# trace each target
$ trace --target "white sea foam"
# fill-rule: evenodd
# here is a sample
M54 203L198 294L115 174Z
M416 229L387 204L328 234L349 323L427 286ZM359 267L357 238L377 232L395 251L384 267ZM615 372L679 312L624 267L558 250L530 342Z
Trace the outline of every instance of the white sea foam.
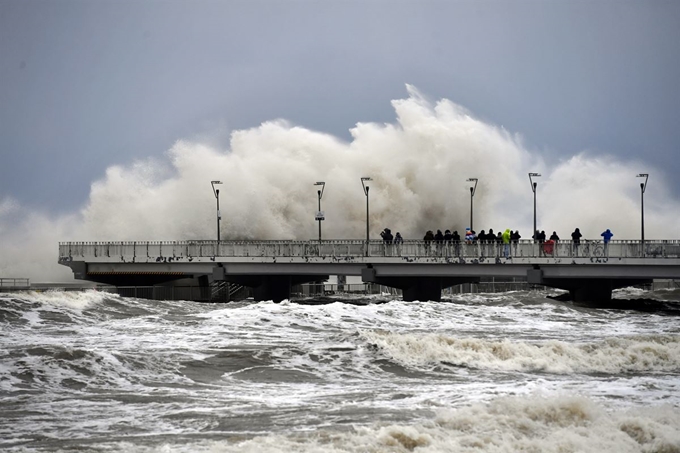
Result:
M395 452L494 452L534 452L563 453L568 452L599 453L604 451L622 453L657 452L680 452L680 410L669 406L652 407L633 411L609 410L593 401L582 397L560 396L534 396L520 398L500 398L488 403L443 410L434 419L417 424L357 427L350 432L317 431L313 433L281 434L255 437L247 440L204 442L193 445L165 445L152 451L184 452L188 451L209 452L277 453L293 451L303 453L340 452L368 452L372 453Z
M119 298L111 295L83 310L71 308L71 302L49 303L38 292L30 304L2 298L6 308L1 326L0 385L6 422L0 422L0 437L15 442L39 432L65 449L86 438L96 439L82 447L116 451L341 451L348 452L531 451L672 451L678 444L672 428L678 428L678 319L634 312L583 310L520 293L464 296L447 303L392 302L361 305L338 303L310 305L243 302L223 305ZM23 312L36 316L33 324L19 318ZM10 422L19 415L24 423ZM124 437L129 444L115 443Z
M408 366L429 366L442 363L467 367L513 371L544 371L552 373L620 373L642 371L660 371L667 372L680 370L680 336L667 335L649 336L637 336L622 338L610 338L600 342L580 344L554 340L532 343L510 339L498 341L481 338L460 338L439 334L428 335L379 331L363 331L363 335L367 342L376 345L393 360Z

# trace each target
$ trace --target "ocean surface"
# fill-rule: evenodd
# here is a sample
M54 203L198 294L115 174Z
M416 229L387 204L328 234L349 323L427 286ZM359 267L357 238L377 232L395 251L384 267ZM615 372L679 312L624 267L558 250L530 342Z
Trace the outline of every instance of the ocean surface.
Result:
M0 450L11 452L462 452L680 452L680 290L645 291L632 289L614 292L618 299L645 299L636 310L591 309L547 298L553 293L531 291L448 295L443 302L404 302L389 296L343 296L285 301L281 303L247 301L225 304L134 299L93 291L0 294Z

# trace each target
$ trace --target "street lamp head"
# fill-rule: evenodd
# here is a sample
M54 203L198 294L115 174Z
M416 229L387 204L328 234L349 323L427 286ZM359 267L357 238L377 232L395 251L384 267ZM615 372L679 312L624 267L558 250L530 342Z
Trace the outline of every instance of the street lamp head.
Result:
M216 190L214 186L217 184L222 184L222 182L217 180L213 180L212 179L211 184L215 197L218 197L219 191L220 190Z
M475 193L478 181L478 178L468 178L467 181L470 182L474 182L474 186L471 186L470 188L471 196L474 196L474 192Z
M315 186L321 186L321 190L318 190L317 192L320 200L322 198L323 192L325 188L325 182L321 181L319 181L314 183Z
M365 195L368 197L368 195L369 187L365 185L365 181L371 181L373 180L369 177L361 177L362 186L364 190Z
M537 183L533 182L532 177L538 177L542 176L538 173L532 172L531 171L528 175L530 180L530 184L533 192L535 193L537 185Z
M641 173L636 176L637 177L644 177L645 179L644 183L642 183L640 184L642 192L644 193L646 186L648 180L649 174L645 173Z

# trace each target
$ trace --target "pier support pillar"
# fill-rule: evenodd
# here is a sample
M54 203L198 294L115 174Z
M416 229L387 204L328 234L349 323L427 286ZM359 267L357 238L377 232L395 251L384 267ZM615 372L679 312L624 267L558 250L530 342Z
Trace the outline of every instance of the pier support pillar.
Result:
M421 276L417 277L409 276L405 277L397 276L391 276L383 277L376 275L376 270L373 268L362 269L362 280L366 283L374 283L390 287L401 289L404 301L441 301L441 293L442 289L465 283L479 283L479 277L431 277Z
M568 290L572 301L582 303L598 303L598 304L610 302L612 297L612 285L610 280L597 280L589 282L583 282L578 286Z
M271 300L275 302L279 302L290 298L292 282L291 284L291 276L269 276L261 278L261 281L259 285L253 287L253 296L256 301L266 301Z
M403 301L440 301L441 297L442 283L441 278L419 278L415 279L411 279L409 286L402 287Z
M546 278L540 269L531 269L527 275L529 284L537 284L569 291L570 299L575 302L592 306L610 306L612 301L612 291L616 289L642 284L651 283L651 279L632 279L628 278L624 279L598 278Z

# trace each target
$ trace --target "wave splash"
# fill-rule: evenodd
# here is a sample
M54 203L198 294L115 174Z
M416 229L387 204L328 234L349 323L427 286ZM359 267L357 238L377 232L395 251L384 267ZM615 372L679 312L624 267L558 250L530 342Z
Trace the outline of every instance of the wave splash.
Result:
M433 419L420 424L361 427L347 433L324 432L262 436L238 442L210 442L203 445L205 451L270 453L294 451L300 452L434 452L572 452L599 453L603 451L631 452L677 452L680 448L680 434L677 429L680 424L680 411L676 408L665 406L632 411L612 412L586 398L570 396L547 397L533 396L524 398L510 397L497 399L486 405L481 404L455 409L443 410ZM178 447L177 451L185 451L183 447Z
M459 338L438 334L423 335L380 331L363 331L362 335L366 341L376 346L393 360L405 366L424 367L441 364L482 369L529 372L540 371L559 374L578 373L619 373L649 371L668 372L680 370L680 335L653 335L612 338L596 343L574 344L562 341L552 340L539 343L505 340L500 341L474 338Z

